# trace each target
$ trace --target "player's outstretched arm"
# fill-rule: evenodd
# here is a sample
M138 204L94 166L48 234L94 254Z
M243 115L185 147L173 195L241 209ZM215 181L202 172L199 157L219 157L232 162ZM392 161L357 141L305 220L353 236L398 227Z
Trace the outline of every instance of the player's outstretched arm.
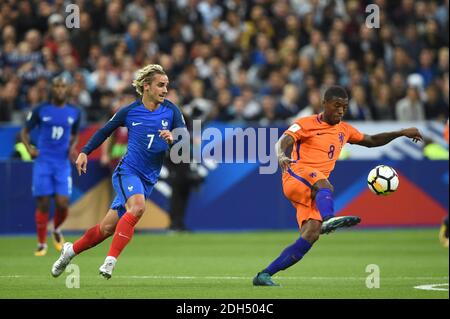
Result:
M77 158L76 156L77 151L76 148L78 141L78 134L71 134L69 145L69 157L72 162L75 162Z
M411 128L404 129L397 131L391 132L387 132L374 135L364 135L364 139L359 142L355 143L362 146L371 147L375 147L382 146L387 144L396 138L404 136L412 139L416 143L419 141L423 141L423 137L417 128L413 127Z
M97 148L110 136L114 130L120 126L124 126L126 116L131 107L127 107L122 109L117 113L100 129L92 136L88 142L82 149L75 163L80 176L82 172L86 173L87 163L87 156L93 151Z
M81 172L86 173L87 169L87 165L88 159L87 161L87 156L85 153L81 152L78 156L78 157L75 163L76 165L79 176L81 175Z
M27 127L24 127L20 132L20 137L22 142L25 146L27 150L32 157L32 158L36 158L39 154L39 151L30 145L30 136L29 131Z
M294 142L294 140L290 135L284 134L280 138L275 145L276 152L279 164L281 168L283 173L287 170L289 166L294 160L286 156L286 150L293 146Z

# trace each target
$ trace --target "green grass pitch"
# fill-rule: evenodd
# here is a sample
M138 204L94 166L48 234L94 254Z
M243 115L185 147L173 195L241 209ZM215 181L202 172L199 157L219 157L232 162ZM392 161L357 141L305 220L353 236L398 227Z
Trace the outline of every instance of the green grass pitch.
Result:
M106 280L98 275L98 268L102 263L108 250L111 238L72 260L80 269L80 288L66 288L70 273L63 273L57 280L50 276L50 267L59 255L50 244L49 253L44 257L34 257L35 238L31 236L25 237L0 237L0 298L144 298L185 299L194 298L255 299L366 298L448 298L449 266L448 250L440 246L437 236L439 229L410 229L406 230L363 230L343 231L323 236L303 260L292 267L275 275L274 279L282 287L252 287L252 277L276 257L283 249L297 238L296 232L201 233L171 234L137 234L121 255L111 280ZM376 264L380 272L380 288L366 288L367 265ZM433 287L444 290L422 290L413 288L420 285L437 285ZM66 236L66 240L75 240L75 236Z

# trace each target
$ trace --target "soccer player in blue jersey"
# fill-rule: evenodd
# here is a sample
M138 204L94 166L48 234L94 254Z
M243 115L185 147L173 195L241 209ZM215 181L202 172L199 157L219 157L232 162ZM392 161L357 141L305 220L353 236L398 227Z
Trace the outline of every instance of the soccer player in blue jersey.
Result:
M113 201L109 210L101 223L88 230L82 237L73 244L65 243L59 259L54 263L51 272L54 277L60 276L73 257L90 248L94 247L108 237L114 234L110 249L104 262L99 269L101 275L108 279L112 276L112 273L119 255L132 238L135 226L145 211L145 199L149 197L160 173L165 153L174 142L172 133L173 129L186 127L183 117L178 107L165 98L168 92L168 78L161 66L156 64L151 64L137 71L133 85L142 97L116 113L103 128L98 131L83 148L76 162L78 173L87 173L87 156L95 149L101 145L112 132L120 126L128 127L128 150L113 173L112 182L117 195Z
M66 103L68 92L68 85L63 78L59 77L52 80L52 97L50 103L44 103L36 107L29 115L25 126L21 131L21 139L28 151L35 160L33 166L32 186L33 194L37 199L37 208L35 214L38 241L38 245L35 256L44 256L47 252L47 245L46 241L50 202L50 198L54 195L55 205L53 241L58 252L63 248L64 241L60 228L67 216L69 200L72 189L71 166L69 158L74 152L77 139L80 117L80 111L75 107ZM37 148L30 146L30 131L35 128L39 128Z

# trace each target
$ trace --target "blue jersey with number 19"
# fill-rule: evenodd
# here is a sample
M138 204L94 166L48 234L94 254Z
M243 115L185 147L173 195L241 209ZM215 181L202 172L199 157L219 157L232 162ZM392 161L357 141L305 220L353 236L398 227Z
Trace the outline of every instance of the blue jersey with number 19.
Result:
M26 124L27 129L31 131L33 128L38 127L39 131L37 145L39 152L38 160L39 159L43 158L47 160L68 160L71 135L77 134L80 118L80 112L76 107L66 104L61 107L59 107L49 103L45 103L36 107L28 116Z
M180 128L186 126L181 112L178 107L167 99L154 111L147 110L140 99L139 99L117 112L104 127L99 130L90 140L82 150L82 152L88 154L98 147L114 130L120 126L124 126L128 128L128 146L127 151L119 165L122 173L127 173L136 174L145 181L155 184L159 176L166 150L170 147L159 135L159 130L167 130L171 131L176 128Z

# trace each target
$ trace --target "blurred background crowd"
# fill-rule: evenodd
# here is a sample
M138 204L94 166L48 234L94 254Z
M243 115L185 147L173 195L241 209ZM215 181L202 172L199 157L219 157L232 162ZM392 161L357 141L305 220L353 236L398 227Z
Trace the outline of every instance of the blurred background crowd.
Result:
M394 1L292 0L223 0L109 0L76 1L4 0L0 2L0 122L22 123L28 111L48 98L48 82L54 75L62 75L71 81L70 102L80 107L83 113L83 124L105 121L117 107L128 103L136 97L131 84L136 69L150 63L161 64L169 76L171 90L169 98L193 118L231 122L256 122L262 126L320 112L321 91L326 85L339 84L348 89L350 99L347 120L376 121L382 120L419 121L432 119L446 121L448 117L449 95L448 0L421 1L405 0ZM369 13L364 10L372 2L380 7L380 28L368 28L364 22ZM69 14L64 8L73 2L80 8L80 28L67 28L66 19Z

